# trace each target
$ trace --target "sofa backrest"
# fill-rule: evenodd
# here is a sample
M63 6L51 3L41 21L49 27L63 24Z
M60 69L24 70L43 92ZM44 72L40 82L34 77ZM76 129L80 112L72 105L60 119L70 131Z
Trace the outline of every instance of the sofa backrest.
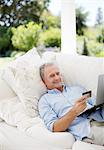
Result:
M93 94L95 95L97 87L98 75L100 74L104 74L104 58L88 57L87 56L71 55L67 54L59 53L46 52L42 57L44 59L48 61L55 62L57 63L64 77L65 81L65 83L70 85L74 85L76 84L81 85L87 89L88 90L92 90ZM4 80L1 79L1 76L0 78L0 99L3 99L15 96L15 94Z
M48 59L48 61L56 62L58 65L64 77L65 81L66 84L77 85L75 84L81 85L87 89L88 90L92 90L92 92L95 96L96 94L98 78L99 73L100 74L104 74L104 58L91 57L85 56L76 55L72 55L60 53L57 53L47 52L43 54L43 59Z

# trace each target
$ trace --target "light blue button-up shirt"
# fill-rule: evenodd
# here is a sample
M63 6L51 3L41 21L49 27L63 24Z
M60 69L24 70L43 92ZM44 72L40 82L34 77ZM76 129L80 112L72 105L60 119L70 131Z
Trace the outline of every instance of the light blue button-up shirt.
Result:
M39 112L41 117L44 121L45 124L50 131L52 131L54 122L65 115L73 106L76 100L77 100L81 97L83 92L85 92L85 89L80 86L64 86L64 88L63 92L61 92L58 90L57 89L49 90L40 98L39 103ZM69 132L73 134L76 139L81 140L82 140L83 137L87 137L90 133L90 126L89 119L85 116L81 116L81 115L77 117L76 117L74 121L71 124L68 129ZM87 108L88 108L92 107L94 103L94 99L89 99L87 102Z

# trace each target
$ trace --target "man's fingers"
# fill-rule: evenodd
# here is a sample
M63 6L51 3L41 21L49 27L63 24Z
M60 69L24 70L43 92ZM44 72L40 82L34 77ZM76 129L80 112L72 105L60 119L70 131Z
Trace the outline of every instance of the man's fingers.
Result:
M77 100L80 102L82 101L85 100L85 96L81 96L80 99Z
M79 102L84 101L86 101L89 96L88 94L81 96L79 100L78 99Z

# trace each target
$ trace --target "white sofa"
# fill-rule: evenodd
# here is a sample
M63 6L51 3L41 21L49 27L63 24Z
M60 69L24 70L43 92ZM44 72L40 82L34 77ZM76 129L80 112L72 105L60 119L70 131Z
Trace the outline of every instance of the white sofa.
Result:
M19 59L16 63L12 62L9 66L2 70L1 69L0 82L0 138L1 148L4 150L31 150L35 149L44 150L50 149L55 150L67 150L65 149L72 150L80 150L84 148L86 150L103 150L104 147L100 146L87 144L79 141L75 141L74 137L70 133L64 132L56 133L52 133L46 129L43 122L40 118L38 114L37 108L38 97L44 92L45 88L43 84L40 80L38 72L39 66L43 63L48 61L51 62L56 62L60 68L65 79L65 84L79 84L83 86L87 89L91 89L95 96L96 91L98 75L104 73L104 58L96 58L92 57L80 56L76 55L76 56L66 54L58 53L54 53L48 52L44 53L42 59L38 55L34 49L26 55ZM10 139L9 143L4 135L5 135ZM36 73L32 72L32 68L34 72L34 66ZM33 98L35 98L35 102L32 102ZM104 134L104 129L102 126L102 131ZM35 75L36 80L32 79ZM34 104L37 107L33 107ZM30 75L31 76L27 76L27 74ZM13 130L13 135L11 134ZM26 80L23 78L26 77ZM31 79L31 82L28 80ZM21 67L25 65L25 67ZM26 144L28 145L26 148ZM23 88L26 87L26 89Z

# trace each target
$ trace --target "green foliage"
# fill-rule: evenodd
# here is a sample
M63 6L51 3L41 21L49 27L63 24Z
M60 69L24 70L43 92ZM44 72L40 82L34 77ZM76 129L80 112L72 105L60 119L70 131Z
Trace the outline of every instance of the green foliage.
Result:
M76 41L77 47L77 53L82 54L83 48L83 46L84 36L77 36L79 35L76 36L77 42Z
M40 22L40 17L44 11L45 10L48 8L48 3L49 5L50 0L0 0L0 20L1 25L6 26L17 26L21 24L22 24L26 23L25 24L30 21L34 21L38 23Z
M84 35L88 40L92 40L96 41L96 35L98 35L100 33L99 28L95 27L86 27L88 28L84 29Z
M104 27L103 29L102 27L101 32L97 37L97 41L100 43L104 43Z
M84 38L83 46L83 50L82 55L90 56L89 55L89 51L88 51L86 39Z
M12 35L11 28L4 27L0 26L0 56L5 56L6 55L7 56L9 50L12 49L11 40Z
M6 33L8 28L6 27L4 27L0 26L0 37L1 37Z
M91 55L96 56L103 51L104 51L104 45L92 40L93 41L89 41L87 44L88 50L89 50Z
M88 15L88 12L83 12L83 8L81 7L80 7L76 9L76 31L78 35L84 35L84 28L86 28L86 23Z
M50 28L50 29L45 31L40 34L40 36L39 40L38 45L43 45L47 47L60 47L61 45L61 32L59 28Z
M20 25L19 27L15 28L12 29L13 34L12 39L12 43L15 48L19 50L26 51L27 51L32 48L36 46L37 46L37 42L39 38L39 36L41 29L41 25L36 24L32 22L31 22L26 25Z
M61 28L61 23L60 16L53 16L50 12L46 11L45 10L41 17L41 21L43 22L43 29L49 29L50 27L57 28Z
M95 55L98 57L104 57L104 51L101 52Z
M16 51L13 51L10 56L14 58L16 58L25 54L25 52L23 51L18 51L20 52Z
M77 52L80 54L84 53L83 52L83 41L85 37L87 39L86 43L87 41L87 48L90 56L104 57L103 52L104 54L104 45L103 40L101 40L104 36L103 37L103 32L102 30L104 27L103 23L102 25L98 25L94 27L87 27L84 31L84 36L78 36L77 34ZM99 39L97 38L100 37Z

